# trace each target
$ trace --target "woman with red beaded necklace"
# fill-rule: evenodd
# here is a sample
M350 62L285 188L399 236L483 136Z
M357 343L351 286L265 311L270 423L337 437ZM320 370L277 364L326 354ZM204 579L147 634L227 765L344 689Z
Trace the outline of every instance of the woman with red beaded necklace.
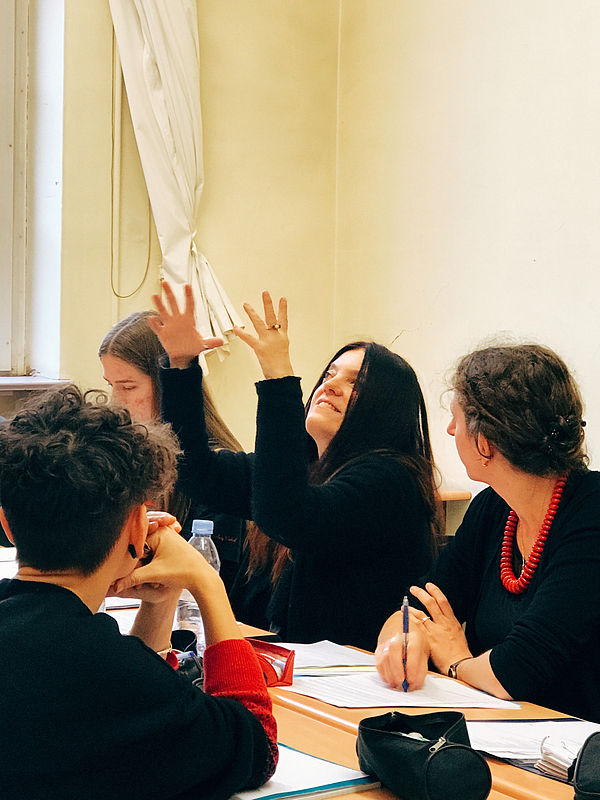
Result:
M438 670L501 698L529 701L600 722L600 508L600 473L588 471L584 443L581 396L565 364L554 352L537 344L482 348L461 359L451 382L453 396L448 434L454 436L458 453L470 477L490 485L473 500L455 537L451 539L420 586L409 587L416 601L411 609L407 652L404 648L401 610L390 617L380 632L377 659L379 672L388 683L399 687L406 678L411 690L422 686L430 659Z

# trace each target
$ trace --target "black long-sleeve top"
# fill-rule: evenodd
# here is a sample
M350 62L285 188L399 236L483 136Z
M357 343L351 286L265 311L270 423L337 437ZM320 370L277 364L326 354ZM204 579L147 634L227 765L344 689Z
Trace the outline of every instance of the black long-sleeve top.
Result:
M5 579L0 583L0 790L1 800L84 800L128 800L132 798L163 800L225 800L240 789L258 786L270 777L277 761L276 727L262 673L249 643L242 640L226 640L206 648L204 692L196 688L135 636L121 636L116 621L104 613L93 614L73 591L48 583Z
M466 635L472 654L477 655L491 649L490 662L495 676L513 698L535 703L600 723L600 472L576 472L569 477L539 564L528 588L522 595L511 595L500 581L500 553L509 506L489 487L473 500L455 537L443 550L435 566L419 585L429 579L439 586L448 598L458 621L466 623Z
M255 454L210 451L203 422L201 369L195 364L185 370L161 369L163 416L178 434L184 454L179 470L180 489L215 509L253 520L266 535L290 548L293 561L274 598L282 636L290 641L309 642L323 639L373 649L381 625L397 605L400 590L430 566L427 508L413 475L394 457L373 452L348 464L324 485L309 484L304 413L299 378L289 377L259 382Z

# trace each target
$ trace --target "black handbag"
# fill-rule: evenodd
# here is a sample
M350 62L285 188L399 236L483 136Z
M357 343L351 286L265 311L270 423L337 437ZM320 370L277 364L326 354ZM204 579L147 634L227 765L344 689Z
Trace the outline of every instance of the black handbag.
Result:
M575 789L574 800L599 800L600 796L600 731L590 735L583 744L575 762L572 782Z
M491 774L485 759L471 747L464 715L460 712L452 711L410 715L394 711L386 714L363 719L359 724L357 750L361 770L377 777L383 785L405 800L486 800L491 789Z

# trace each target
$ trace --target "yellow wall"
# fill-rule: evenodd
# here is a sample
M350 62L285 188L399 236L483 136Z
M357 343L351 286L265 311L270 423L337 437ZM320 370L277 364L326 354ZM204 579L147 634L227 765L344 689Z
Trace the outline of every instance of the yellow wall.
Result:
M293 356L297 371L310 382L331 348L332 326L334 214L338 1L258 0L246 4L235 0L198 0L202 85L205 183L197 241L238 309L245 299L258 304L263 287L288 296L291 309ZM110 286L110 253L112 133L112 28L106 0L72 0L66 4L65 138L62 288L61 374L87 385L100 385L101 375L95 354L102 336L114 322L136 309L150 307L150 295L158 289L159 248L154 231L150 243L150 274L140 291L127 300L114 300ZM120 293L128 293L140 283L148 255L148 204L125 98L122 124L117 126L120 191L120 254L113 271ZM209 356L210 384L225 418L247 447L253 442L255 404L253 382L260 377L254 357L236 340L223 364Z
M573 366L587 399L588 439L599 452L597 312L600 202L600 93L595 89L600 67L596 33L600 26L600 5L588 0L567 9L561 0L460 0L450 3L385 0L198 0L206 181L197 240L236 305L258 299L262 288L289 295L294 361L307 389L331 349L351 338L370 336L394 347L414 364L426 390L436 453L448 484L468 483L445 430L448 414L439 406L444 374L458 356L502 330L554 346ZM148 242L148 206L126 104L120 124L120 253L114 274L122 292L132 291L143 274L150 244L150 275L141 290L130 299L116 302L110 290L111 165L112 153L112 29L106 0L66 0L61 374L87 385L99 385L101 374L94 354L106 329L133 309L148 307L158 284L159 249L154 233ZM222 365L212 356L210 381L225 416L246 446L251 444L255 403L252 384L259 372L251 356L238 341Z
M393 347L415 366L426 390L436 454L447 483L468 484L451 440L445 433L449 413L439 405L446 372L459 357L493 334L505 332L519 339L532 339L553 346L576 371L587 405L587 438L595 454L600 452L598 299L600 242L600 95L598 91L600 6L590 1L567 7L558 0L462 0L452 3L343 0L341 47L339 214L336 268L336 339L367 333L387 344L397 339Z

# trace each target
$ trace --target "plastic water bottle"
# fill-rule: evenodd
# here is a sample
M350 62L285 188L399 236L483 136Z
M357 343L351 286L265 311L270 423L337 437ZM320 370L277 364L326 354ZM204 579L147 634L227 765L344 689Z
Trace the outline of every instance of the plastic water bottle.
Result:
M177 616L179 628L193 631L196 637L196 651L200 656L205 650L205 640L203 622L199 608L193 596L188 590L184 588L178 601ZM215 545L212 539L214 524L212 520L194 520L192 524L192 536L189 541L192 547L202 554L211 566L218 572L220 568L220 559Z

